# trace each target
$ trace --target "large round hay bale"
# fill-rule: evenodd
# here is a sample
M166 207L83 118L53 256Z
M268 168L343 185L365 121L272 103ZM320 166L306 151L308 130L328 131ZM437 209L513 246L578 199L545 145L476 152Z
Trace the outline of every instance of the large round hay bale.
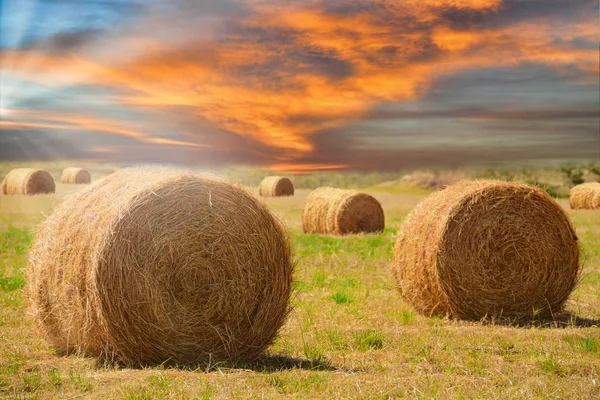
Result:
M55 184L53 179L49 172L41 169L27 168L19 168L12 170L7 174L2 183L2 192L6 195L31 195L53 193L55 192Z
M62 174L62 178L61 180L63 184L86 184L91 183L91 178L90 173L86 170L82 168L74 167L68 167L63 170Z
M373 233L382 232L385 226L384 213L380 203L372 196L351 190L345 190L326 187L321 187L310 193L306 200L302 218L303 232L308 233L316 233L340 235L355 233Z
M275 176L269 176L264 178L261 182L259 186L259 195L265 197L292 196L294 195L294 188L293 184L289 179L285 177Z
M75 352L116 360L129 365L168 363L186 364L213 360L251 359L261 356L275 338L289 311L293 266L287 233L266 207L244 189L213 178L194 174L147 170L125 169L99 180L66 200L42 225L30 252L27 293L33 314L44 336L62 352Z
M595 209L600 208L600 183L596 182L591 182L589 183L584 183L573 187L570 192L569 199L569 204L571 209Z
M459 183L431 195L419 204L406 218L396 243L391 267L397 282L402 298L419 312L426 315L443 314L466 319L478 320L486 316L526 317L545 316L561 311L569 295L578 281L580 268L577 236L564 210L543 190L520 184L489 181Z

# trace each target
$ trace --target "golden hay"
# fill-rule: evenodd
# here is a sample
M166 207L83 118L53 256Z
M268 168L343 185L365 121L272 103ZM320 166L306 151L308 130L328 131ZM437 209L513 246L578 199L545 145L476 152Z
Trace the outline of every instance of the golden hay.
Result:
M367 194L349 190L345 190L326 187L321 187L310 193L306 200L302 221L304 233L317 233L343 235L353 233L367 233L382 232L385 226L384 212L379 202L373 197Z
M567 215L557 203L541 189L519 184L491 181L461 182L431 195L419 204L407 217L397 239L391 266L403 300L425 315L444 314L459 318L477 320L487 316L530 317L534 315L545 316L561 311L566 300L578 281L580 268L577 237Z
M55 192L55 185L54 180L50 174L45 170L29 168L19 168L12 170L7 174L2 183L2 192L6 195L31 195L53 193Z
M600 183L596 182L586 183L575 186L570 190L569 203L571 209L596 209L600 208Z
M74 167L68 167L63 170L62 175L62 184L87 184L91 182L91 178L90 173L86 170L82 168Z
M292 196L294 195L294 187L292 183L289 179L285 177L275 176L269 176L264 178L261 182L259 186L259 195L265 197Z
M85 188L68 199L43 223L30 252L28 274L27 295L34 317L45 338L63 352L91 355L132 365L166 363L187 364L212 360L253 359L262 355L275 338L289 312L293 265L287 232L265 206L243 189L210 177L186 173L133 169L125 168Z

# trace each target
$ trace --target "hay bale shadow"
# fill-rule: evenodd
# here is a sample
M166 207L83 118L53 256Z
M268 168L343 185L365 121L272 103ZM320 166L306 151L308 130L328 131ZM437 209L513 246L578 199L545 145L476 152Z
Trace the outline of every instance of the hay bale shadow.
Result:
M583 328L600 327L600 319L591 319L580 317L570 313L563 313L559 314L555 314L551 317L517 318L498 318L481 321L485 324L492 325L499 325L526 328L540 328L553 329L576 328Z
M248 370L265 373L271 373L288 370L298 369L316 371L334 371L338 369L323 360L296 358L277 355L272 355L255 361L247 362L236 362L222 363L218 365L211 366L209 370L223 369Z
M194 372L225 372L231 370L239 371L243 370L264 373L273 373L288 370L298 369L314 371L335 371L339 369L331 365L327 361L312 359L314 360L276 355L270 355L256 360L248 361L239 360L233 361L206 362L194 364L183 364L171 363L168 361L158 365L127 365L113 361L97 359L97 368L138 369L157 368L161 369L165 368Z

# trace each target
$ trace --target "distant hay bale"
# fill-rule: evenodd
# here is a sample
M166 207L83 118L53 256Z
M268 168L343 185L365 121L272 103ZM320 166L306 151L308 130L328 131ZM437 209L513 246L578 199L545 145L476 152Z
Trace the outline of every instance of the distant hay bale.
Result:
M569 204L571 209L600 209L600 183L596 182L592 182L588 183L584 183L573 187L570 192L569 199Z
M43 223L32 247L29 259L27 294L32 313L44 337L63 352L85 354L132 365L159 364L187 364L220 360L251 359L261 356L276 337L289 312L293 266L287 233L278 220L253 196L241 188L207 176L165 171L125 169L105 177L70 197Z
M82 168L74 167L68 167L63 170L62 175L62 180L61 180L63 184L86 184L91 183L91 178L90 173L86 170Z
M54 193L55 191L55 184L53 179L49 172L40 169L26 168L19 168L12 170L7 174L2 183L2 192L6 195L30 195Z
M543 190L519 184L490 181L461 182L431 195L419 204L407 217L397 239L391 266L403 300L425 315L444 314L459 318L478 320L486 316L524 317L545 316L561 311L565 302L578 281L580 268L577 236L564 210Z
M275 176L269 176L264 178L261 182L259 186L259 195L265 197L292 196L294 195L294 187L292 183L289 179L285 177Z
M371 233L382 232L385 226L384 213L380 203L372 196L351 190L345 190L326 187L321 187L310 193L306 200L302 221L304 233L316 233L340 235L355 233Z

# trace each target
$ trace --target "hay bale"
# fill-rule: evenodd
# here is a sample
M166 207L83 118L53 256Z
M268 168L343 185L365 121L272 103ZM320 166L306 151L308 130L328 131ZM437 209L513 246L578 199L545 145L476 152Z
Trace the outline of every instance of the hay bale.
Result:
M592 199L592 209L600 209L600 187L596 190L594 195Z
M79 352L132 365L167 363L187 364L212 360L253 359L262 355L275 338L289 311L293 266L287 233L266 207L244 189L207 176L162 171L125 169L99 180L66 200L43 224L33 244L29 259L27 294L34 317L45 338L63 352Z
M600 208L600 183L596 182L592 182L588 183L585 183L575 186L570 190L569 203L571 209L596 209Z
M318 233L340 235L355 233L373 233L382 232L385 226L384 213L380 203L372 196L351 190L345 190L326 187L321 187L310 193L306 200L302 221L304 233Z
M459 183L431 195L419 204L408 216L403 225L396 243L391 267L403 300L425 315L443 314L466 319L478 320L486 316L530 317L534 315L545 316L561 311L566 300L578 281L580 268L578 243L575 232L564 210L543 190L520 184L489 181Z
M261 182L259 186L259 195L265 197L294 196L294 187L292 183L289 179L285 177L275 176L269 176L264 178Z
M54 193L55 191L55 184L53 179L49 172L40 169L26 168L19 168L12 170L7 174L2 183L2 192L6 195L30 195Z
M90 173L86 170L82 168L74 167L68 167L63 170L62 175L62 180L61 180L63 184L87 184L91 183L91 178Z

